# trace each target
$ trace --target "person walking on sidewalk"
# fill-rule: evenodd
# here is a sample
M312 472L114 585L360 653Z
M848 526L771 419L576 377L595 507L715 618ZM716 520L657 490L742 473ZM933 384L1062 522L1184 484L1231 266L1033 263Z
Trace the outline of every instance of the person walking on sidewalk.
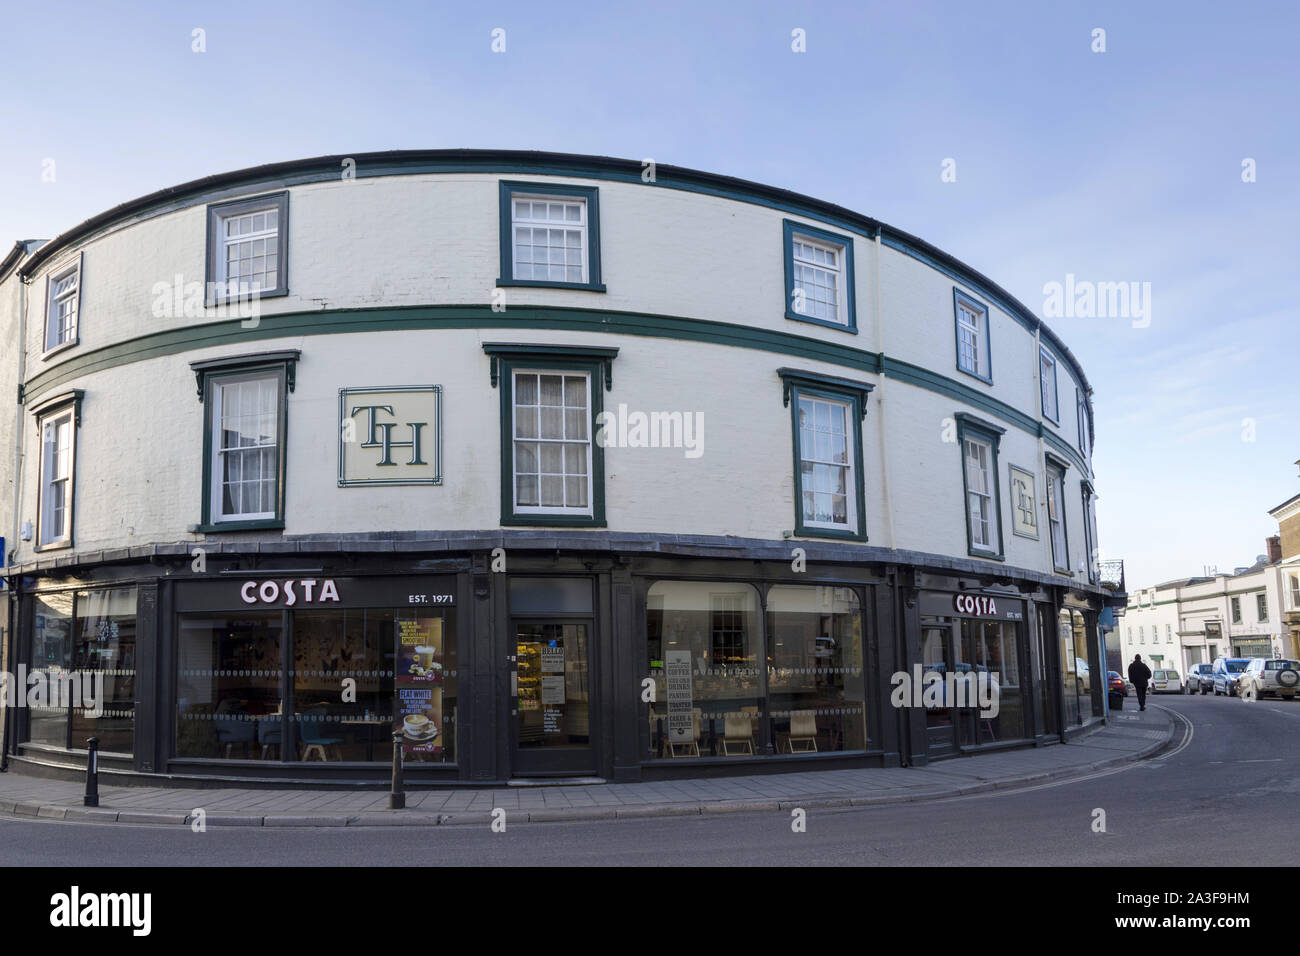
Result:
M1128 667L1128 677L1135 687L1140 710L1144 711L1147 688L1153 672L1143 663L1140 654L1135 656L1134 660Z

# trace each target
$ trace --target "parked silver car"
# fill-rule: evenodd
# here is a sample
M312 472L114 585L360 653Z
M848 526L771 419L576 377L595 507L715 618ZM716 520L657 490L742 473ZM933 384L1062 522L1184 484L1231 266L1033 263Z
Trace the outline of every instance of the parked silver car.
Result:
M1255 658L1250 660L1247 666L1238 679L1238 694L1244 698L1250 697L1257 700L1265 696L1272 695L1293 699L1300 690L1300 661L1284 659L1275 659Z
M1183 684L1183 693L1188 694L1205 694L1211 689L1212 663L1199 663L1192 665L1189 669Z

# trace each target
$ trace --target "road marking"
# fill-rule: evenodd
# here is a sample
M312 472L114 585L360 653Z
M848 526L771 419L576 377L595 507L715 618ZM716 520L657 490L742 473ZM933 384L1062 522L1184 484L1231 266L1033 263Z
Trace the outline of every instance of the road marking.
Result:
M1243 759L1236 762L1243 762L1247 763L1252 762L1280 762L1283 758L1257 758L1253 759Z
M1156 705L1160 709L1182 721L1186 729L1186 734L1184 739L1174 750L1153 759L1155 761L1162 761L1176 755L1186 748L1192 740L1194 735L1194 726L1191 720L1180 712L1161 705Z

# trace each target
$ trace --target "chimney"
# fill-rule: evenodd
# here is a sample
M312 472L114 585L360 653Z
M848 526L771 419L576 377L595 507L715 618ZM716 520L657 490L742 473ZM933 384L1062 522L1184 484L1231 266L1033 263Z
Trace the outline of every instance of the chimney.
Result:
M1275 564L1281 561L1282 557L1281 550L1280 535L1274 535L1266 538L1266 553L1269 564Z

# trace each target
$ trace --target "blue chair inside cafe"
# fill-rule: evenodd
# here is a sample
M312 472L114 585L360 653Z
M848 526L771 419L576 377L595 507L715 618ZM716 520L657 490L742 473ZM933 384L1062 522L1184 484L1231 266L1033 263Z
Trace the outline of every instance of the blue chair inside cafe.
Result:
M241 744L245 756L247 756L248 744L254 740L256 725L246 714L229 709L221 710L219 705L218 713L213 718L219 744L225 744L225 757L230 758L234 744Z
M327 708L322 706L308 709L300 715L300 738L304 746L302 761L310 760L313 752L317 753L321 762L329 759L327 748L341 744L343 738L326 736L327 730L324 720Z
M277 754L281 751L282 733L279 714L272 717L260 719L257 724L257 739L261 747L261 759L266 759L272 747L276 748Z

